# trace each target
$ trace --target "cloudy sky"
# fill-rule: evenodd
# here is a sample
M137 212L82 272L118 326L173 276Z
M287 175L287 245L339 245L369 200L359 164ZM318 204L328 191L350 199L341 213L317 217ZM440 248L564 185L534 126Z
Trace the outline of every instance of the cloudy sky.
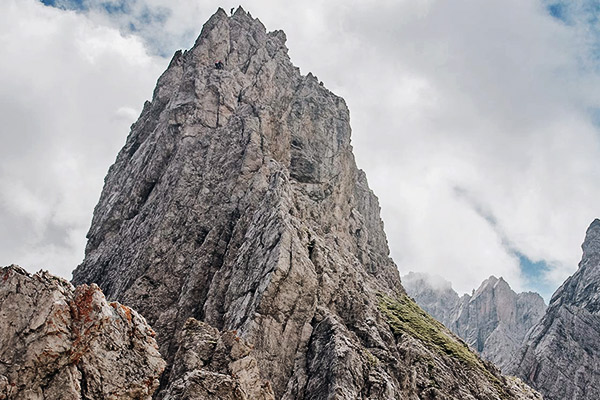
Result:
M452 282L456 290L469 291L490 275L503 276L516 290L535 290L547 297L576 269L586 228L600 213L600 3L596 0L549 1L535 0L443 0L319 1L287 2L255 0L241 3L270 30L283 29L287 34L291 58L304 74L312 71L331 90L345 98L350 108L355 153L380 201L392 254L402 274L412 270L439 274ZM217 3L201 0L1 0L0 9L0 265L17 263L33 271L42 267L67 278L83 256L85 235L106 174L136 117L175 50L191 46L203 24L220 6L228 10L240 1Z

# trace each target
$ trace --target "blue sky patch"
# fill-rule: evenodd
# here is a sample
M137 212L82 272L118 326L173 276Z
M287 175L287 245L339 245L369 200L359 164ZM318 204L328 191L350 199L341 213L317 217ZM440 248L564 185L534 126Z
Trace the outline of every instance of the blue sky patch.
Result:
M45 5L62 9L70 10L85 11L89 10L91 8L97 8L101 9L109 14L128 14L132 11L129 6L130 2L123 0L117 2L113 1L100 1L90 7L89 0L39 0Z
M547 6L547 8L551 16L564 22L566 22L566 8L564 4L559 3L555 3Z
M555 284L550 283L546 277L547 273L551 270L550 266L543 260L537 261L533 261L524 254L515 249L514 243L510 240L499 226L496 217L471 195L468 191L463 188L456 186L454 190L455 195L468 203L475 212L489 224L501 240L507 252L518 258L520 269L525 279L525 286L538 293L548 302L556 288Z
M45 5L65 10L71 10L84 13L91 11L97 12L112 17L112 21L122 34L135 34L142 38L151 52L162 57L170 57L174 51L173 47L186 47L193 39L195 32L188 32L180 38L166 37L162 29L171 14L170 8L159 6L149 6L137 0L38 0Z
M596 127L600 127L600 108L592 108L588 111L592 122Z
M84 0L40 0L44 5L58 8L68 10L74 10L81 11L86 10L89 8L84 4Z
M130 9L126 1L121 1L117 3L113 2L101 2L100 5L107 13L112 14L126 14L130 12Z
M544 260L537 261L533 261L523 254L517 251L514 251L515 256L519 259L521 271L527 282L528 286L532 287L548 302L556 288L545 279L546 273L552 270Z

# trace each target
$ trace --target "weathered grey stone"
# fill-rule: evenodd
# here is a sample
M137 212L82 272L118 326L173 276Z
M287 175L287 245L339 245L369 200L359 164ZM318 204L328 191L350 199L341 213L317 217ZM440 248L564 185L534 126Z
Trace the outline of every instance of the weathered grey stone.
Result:
M0 268L0 399L150 399L159 384L159 378L165 366L154 338L154 333L141 316L129 308L118 303L107 303L100 289L95 285L83 285L74 289L70 283L44 272L31 275L17 266Z
M200 370L194 367L205 350L201 340L177 341L190 317L207 323L221 331L236 330L241 338L252 345L257 368L245 369L271 383L277 399L315 399L526 398L523 390L513 388L497 371L478 362L469 366L430 343L390 328L394 318L382 313L381 295L389 299L405 297L396 267L390 257L377 199L368 187L365 174L356 167L350 143L349 113L344 101L327 90L312 73L304 77L289 60L283 31L267 33L262 23L240 8L230 17L221 9L206 23L192 50L177 53L159 80L152 101L147 103L109 173L89 232L85 260L74 273L74 283L98 283L108 296L137 308L157 331L157 340L170 365L159 396L175 398L187 390L220 390L229 399L239 395L236 379L219 380L234 366L225 362L217 369ZM446 378L433 387L425 360L430 358L432 367ZM191 360L183 375L178 370L178 359ZM443 340L459 343L447 332L442 333ZM214 68L219 59L225 64L223 69Z
M503 371L510 369L528 331L543 317L546 307L541 295L531 292L515 293L504 279L492 276L483 282L473 294L460 297L451 287L450 283L438 278L416 273L410 273L403 277L403 286L419 305L464 340L485 359L491 361Z
M590 400L600 399L600 220L596 219L588 228L585 240L582 246L583 254L578 270L554 293L547 311L543 318L529 333L522 351L515 361L515 367L510 371L536 388L549 400L575 399Z
M274 400L274 395L269 382L261 379L256 359L252 355L252 349L239 338L235 332L226 332L222 333L205 323L189 318L179 336L179 348L175 356L168 387L164 396L165 400L181 399L216 400L226 399L239 400Z

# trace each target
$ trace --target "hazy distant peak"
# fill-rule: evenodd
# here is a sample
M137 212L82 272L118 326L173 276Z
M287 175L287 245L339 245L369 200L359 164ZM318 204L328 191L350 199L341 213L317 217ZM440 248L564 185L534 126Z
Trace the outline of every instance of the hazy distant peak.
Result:
M546 306L541 296L536 293L515 293L502 277L490 276L470 295L466 294L459 298L457 293L451 289L451 284L441 278L419 273L410 273L402 278L404 286L410 296L414 297L418 304L433 316L447 326L486 358L502 368L507 368L513 360L513 354L517 352L523 339L530 328L542 318ZM447 282L445 287L437 287L431 283L437 281Z
M440 276L426 273L422 272L415 272L411 271L402 277L403 283L408 284L412 284L412 282L425 282L433 288L442 289L448 289L453 290L451 282Z

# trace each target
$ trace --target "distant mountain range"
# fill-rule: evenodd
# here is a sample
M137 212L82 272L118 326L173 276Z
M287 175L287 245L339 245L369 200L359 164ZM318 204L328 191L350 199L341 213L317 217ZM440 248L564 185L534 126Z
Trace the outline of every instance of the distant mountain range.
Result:
M516 294L504 279L492 276L483 282L473 294L460 297L452 288L450 283L441 278L419 273L410 273L402 277L403 285L408 293L419 305L465 341L484 358L493 362L505 373L518 376L543 394L544 398L550 400L578 399L593 400L600 399L600 221L596 219L589 227L582 247L583 256L576 273L569 277L553 295L548 308L539 294L530 292Z
M477 290L471 295L466 294L461 297L452 289L451 284L439 278L417 273L410 273L401 278L408 295L414 298L419 305L464 340L484 358L495 363L502 371L507 370L519 350L528 331L543 317L546 307L543 299L539 294L530 292L516 294L504 279L492 276L483 282Z

